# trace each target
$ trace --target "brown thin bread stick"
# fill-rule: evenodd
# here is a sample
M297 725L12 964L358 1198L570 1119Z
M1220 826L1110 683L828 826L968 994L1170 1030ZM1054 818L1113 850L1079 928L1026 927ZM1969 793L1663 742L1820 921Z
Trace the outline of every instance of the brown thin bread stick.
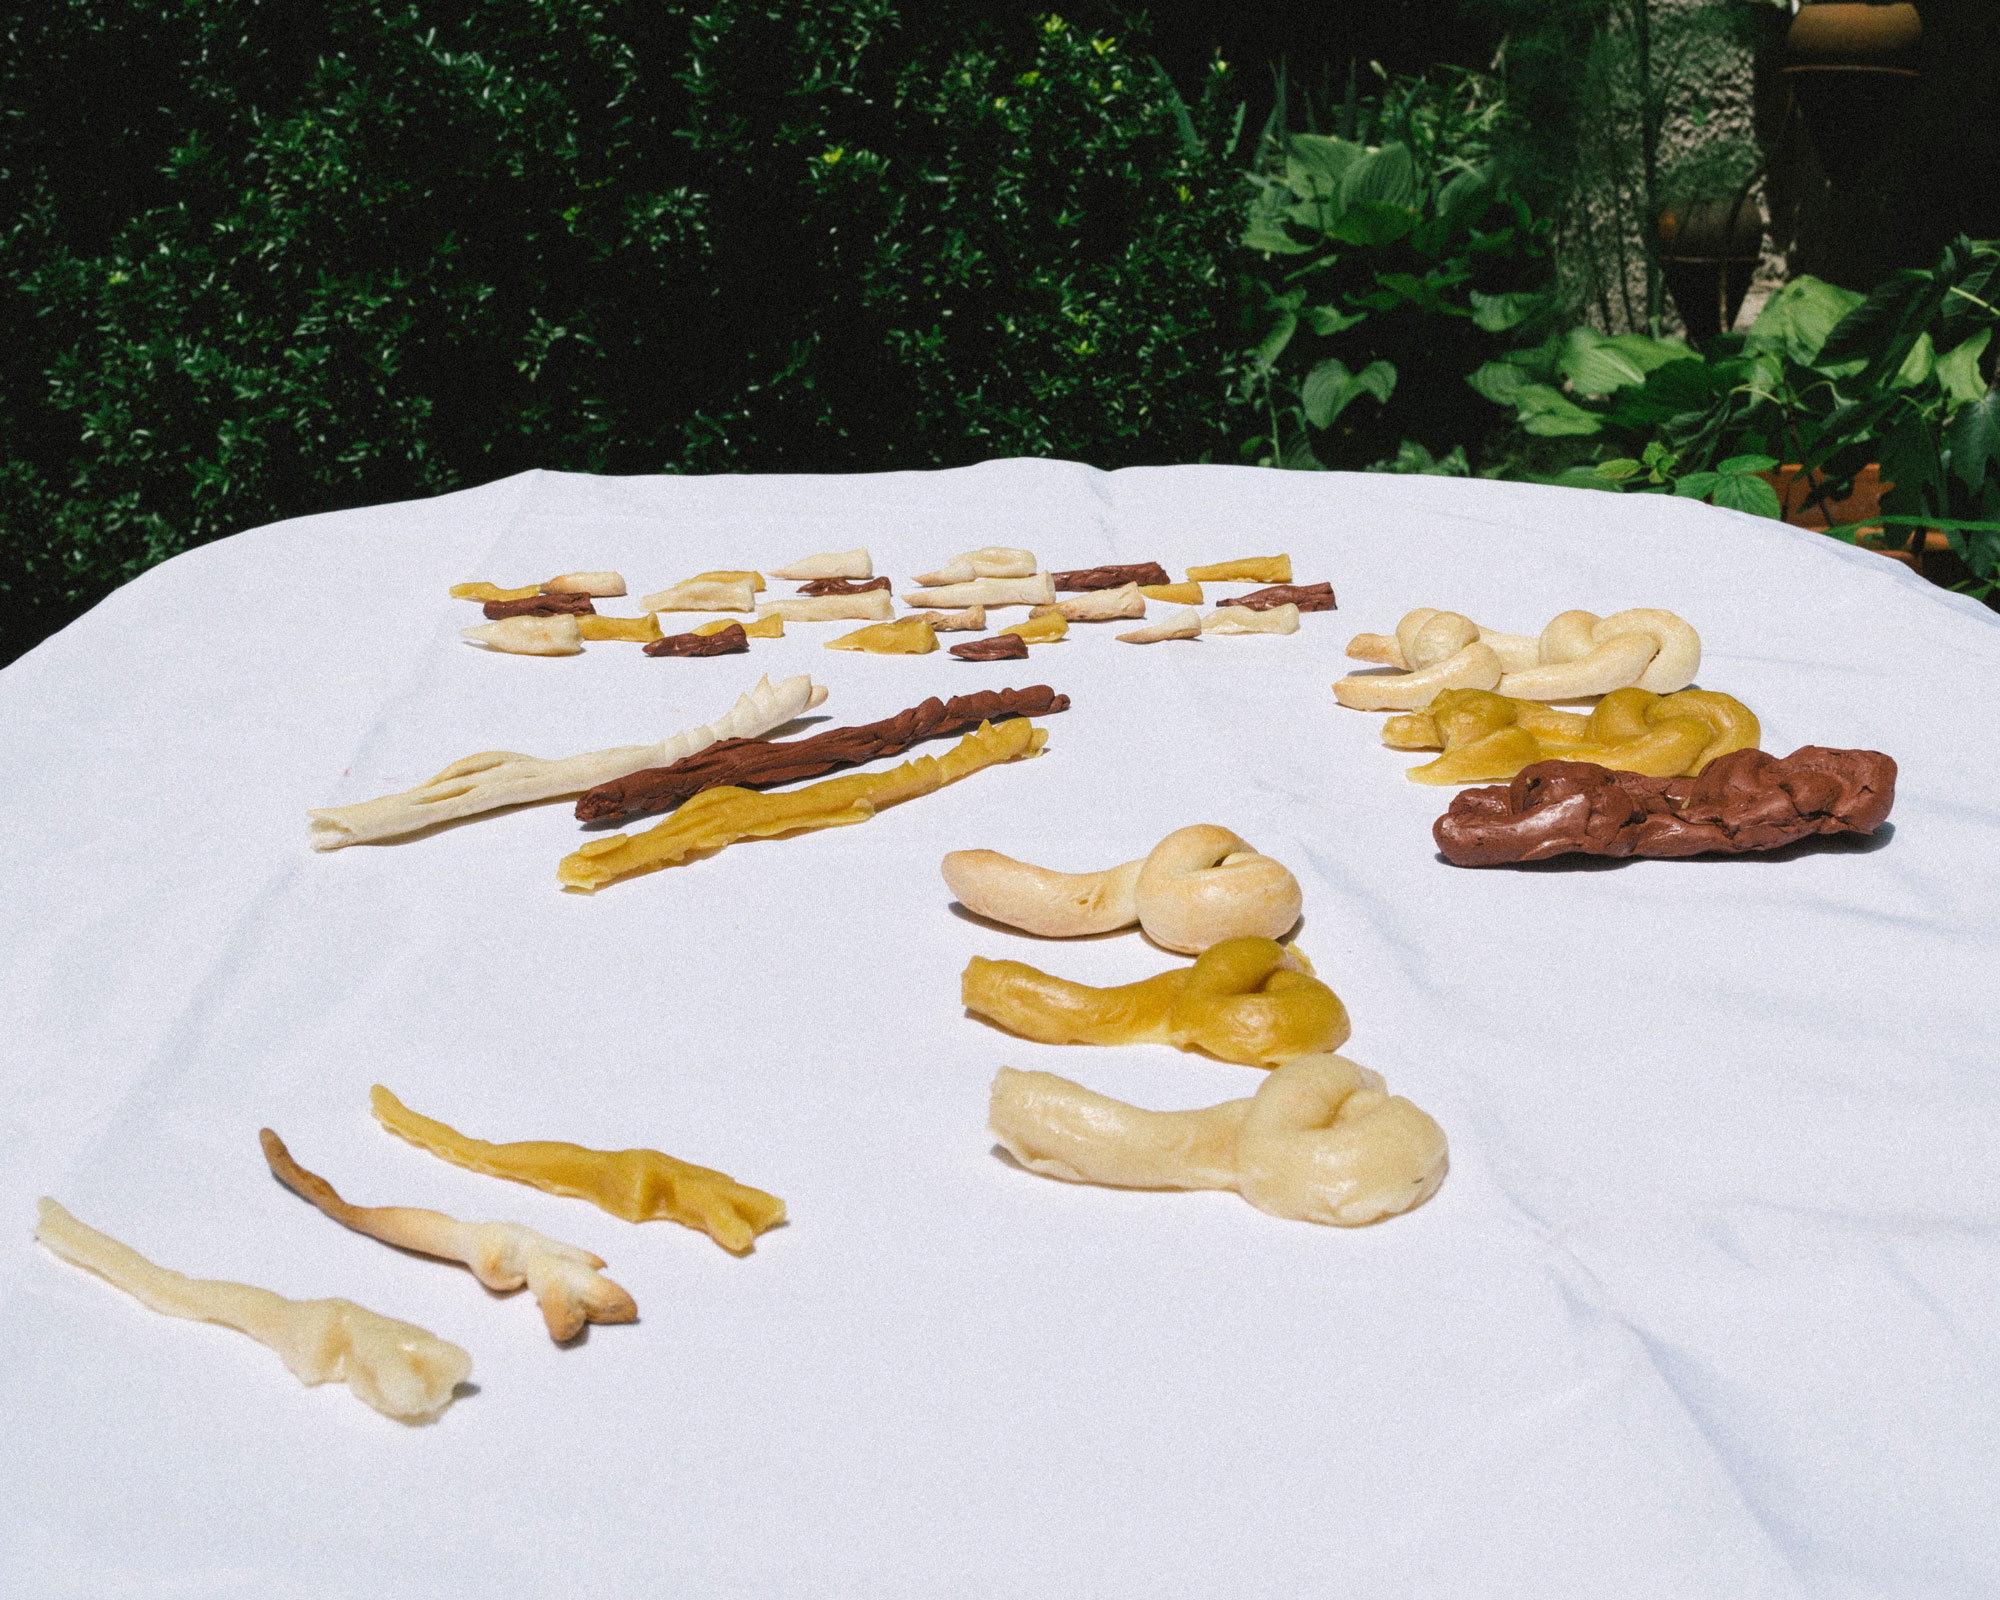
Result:
M575 816L586 822L668 811L703 790L723 786L762 788L819 776L836 769L899 754L920 740L957 735L988 721L1045 715L1068 708L1069 697L1039 684L1029 688L978 692L940 701L935 697L875 723L831 730L787 742L744 739L721 741L669 766L650 768L599 785L579 797Z

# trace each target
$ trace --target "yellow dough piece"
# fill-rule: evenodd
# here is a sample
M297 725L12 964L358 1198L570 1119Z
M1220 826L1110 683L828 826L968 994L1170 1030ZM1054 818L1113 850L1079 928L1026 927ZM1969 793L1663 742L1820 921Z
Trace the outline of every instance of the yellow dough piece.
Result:
M940 647L935 632L929 622L919 617L907 617L897 621L869 626L826 643L826 648L880 654L925 654L934 652Z
M1439 693L1425 712L1391 718L1384 730L1384 743L1400 749L1442 749L1439 760L1408 770L1411 780L1439 786L1507 781L1534 762L1553 759L1585 761L1650 776L1694 776L1720 755L1758 745L1759 720L1741 701L1716 691L1684 690L1663 696L1632 686L1608 693L1588 715L1560 712L1538 703L1475 689L1451 689Z
M581 615L577 617L579 636L583 641L616 641L650 643L663 636L656 613L648 613L640 618L617 618L598 615Z
M370 1088L371 1110L386 1129L452 1163L483 1174L523 1183L553 1194L583 1199L630 1223L667 1219L704 1232L725 1248L740 1255L751 1250L756 1236L786 1219L785 1202L715 1170L691 1164L652 1149L600 1151L560 1141L528 1141L497 1144L469 1137L440 1122L411 1111L382 1085Z
M1267 1067L1303 1054L1336 1050L1352 1032L1348 1014L1335 992L1315 977L1301 954L1270 939L1246 936L1222 941L1204 952L1190 968L1175 969L1129 985L1097 988L1060 979L1020 962L973 958L962 976L962 1004L1017 1034L1046 1043L1128 1044L1159 1043L1204 1050L1224 1060Z
M1288 585L1293 582L1292 558L1286 555L1244 559L1187 568L1185 577L1192 582L1250 582L1269 585L1279 584Z
M1062 639L1068 631L1068 619L1058 612L1050 611L1021 622L1010 624L996 630L1000 634L1014 634L1030 644L1050 642Z
M222 1280L193 1279L153 1263L128 1246L84 1224L49 1197L39 1201L38 1240L62 1259L95 1273L161 1314L216 1323L243 1333L272 1349L304 1385L341 1381L375 1410L403 1422L430 1421L449 1405L472 1368L467 1352L417 1326L381 1315L344 1298L293 1300L257 1286Z
M1204 602L1199 582L1191 582L1160 585L1137 585L1137 590L1146 600L1188 606L1199 606Z
M773 614L748 623L729 618L720 618L695 626L691 631L698 635L713 635L733 625L741 627L748 638L784 638L784 618Z
M511 589L503 589L489 582L469 582L453 585L450 590L450 597L480 602L499 602L526 599L537 596L542 592L539 584Z
M766 582L761 573L742 570L718 570L698 574L686 581L693 583L733 583L749 581L754 593L765 592Z
M852 774L789 791L768 794L725 785L696 794L659 825L634 836L621 834L590 842L561 860L558 875L563 886L592 892L619 878L678 864L694 852L716 850L747 837L765 837L861 823L890 805L934 791L983 768L1040 752L1047 739L1046 731L1019 717L997 724L983 723L941 758L919 757L880 774Z

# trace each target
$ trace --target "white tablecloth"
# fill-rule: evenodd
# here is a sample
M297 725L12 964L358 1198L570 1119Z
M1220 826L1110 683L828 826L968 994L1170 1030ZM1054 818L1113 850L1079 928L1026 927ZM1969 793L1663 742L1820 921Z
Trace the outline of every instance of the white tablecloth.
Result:
M1832 540L1684 502L1466 481L1010 461L958 472L842 478L625 479L532 474L440 499L305 519L228 538L151 571L1 675L5 1041L0 1276L0 1590L25 1595L719 1595L1988 1596L2000 1589L2000 826L2000 619ZM1451 1138L1451 1176L1420 1212L1357 1232L1272 1220L1231 1195L1111 1192L1032 1177L996 1155L983 1118L997 1066L1041 1067L1162 1109L1250 1094L1258 1072L1170 1050L1040 1047L966 1016L957 975L976 952L1113 984L1174 964L1137 935L1039 942L954 913L936 867L946 849L986 846L1071 871L1113 864L1192 821L1223 822L1294 867L1307 894L1299 940L1355 1018L1350 1053L1433 1114ZM1902 766L1892 831L1774 856L1463 872L1440 862L1427 830L1450 793L1407 783L1373 716L1334 706L1346 639L1427 603L1528 632L1559 610L1672 607L1703 634L1702 682L1751 704L1775 753L1809 743L1886 749ZM830 684L822 727L877 719L930 695L1044 681L1074 696L1045 753L837 831L753 844L585 897L559 892L554 867L581 835L564 803L493 816L395 846L309 852L305 810L398 790L485 748L557 756L658 737L717 717L760 672ZM1097 626L1002 665L829 653L824 623L729 658L656 661L617 643L551 661L467 647L447 584L616 567L639 593L696 573L865 544L898 580L987 542L1032 546L1050 567L1286 552L1341 600L1294 635L1128 648ZM159 1317L29 1240L40 1193L168 1266L307 1296L345 1295L466 1346L478 1388L428 1428L402 1428L229 1331ZM366 1108L371 1082L476 1135L659 1147L782 1195L793 1218L739 1261L687 1228L643 1225L447 1166L379 1130ZM352 1199L519 1220L602 1253L644 1317L557 1350L531 1304L333 1226L269 1178L255 1136L267 1123Z

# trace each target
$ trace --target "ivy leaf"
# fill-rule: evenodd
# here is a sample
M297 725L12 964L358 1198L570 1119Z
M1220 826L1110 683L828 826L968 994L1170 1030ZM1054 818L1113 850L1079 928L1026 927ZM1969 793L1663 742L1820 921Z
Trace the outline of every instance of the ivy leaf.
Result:
M2000 385L1959 411L1948 429L1947 440L1950 449L1952 473L1968 488L1976 491L1989 466L2000 466Z
M1936 359L1936 375L1951 407L1955 408L1979 400L1986 390L1979 369L1979 362L1992 336L1992 327L1979 330Z
M1896 388L1909 388L1921 385L1932 376L1936 364L1933 340L1927 331L1919 334L1895 375L1890 380L1890 386Z

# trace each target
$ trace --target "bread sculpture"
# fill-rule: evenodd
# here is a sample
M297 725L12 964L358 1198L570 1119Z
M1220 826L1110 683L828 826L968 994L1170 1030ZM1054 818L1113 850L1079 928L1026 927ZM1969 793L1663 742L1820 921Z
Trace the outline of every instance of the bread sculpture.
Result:
M1138 924L1150 939L1177 953L1197 954L1227 939L1250 936L1276 940L1298 923L1303 894L1292 872L1230 831L1217 825L1194 825L1167 835L1146 857L1092 873L1062 873L1019 861L991 849L956 851L944 856L941 868L946 883L962 905L982 916L1046 937L1071 937L1108 932Z
M341 1381L372 1408L405 1423L431 1420L452 1402L457 1386L468 1378L472 1362L467 1352L413 1325L383 1316L342 1298L293 1301L266 1289L235 1282L193 1279L154 1264L124 1244L80 1222L51 1198L40 1200L36 1238L62 1259L95 1273L162 1314L217 1323L242 1332L276 1352L302 1384Z
M1278 1064L1252 1096L1193 1111L1152 1112L1097 1094L1055 1074L1001 1069L992 1084L988 1126L1011 1155L1029 1170L1066 1181L1134 1188L1234 1190L1256 1208L1274 1216L1340 1226L1359 1226L1408 1211L1433 1195L1448 1169L1448 1143L1436 1122L1406 1098L1387 1095L1382 1077L1337 1054L1314 1052Z
M1462 614L1419 607L1405 615L1393 636L1359 634L1348 646L1349 657L1405 669L1403 676L1349 675L1333 685L1338 702L1355 709L1410 711L1425 708L1442 689L1480 689L1523 700L1550 701L1593 698L1630 685L1666 695L1691 685L1700 667L1701 645L1695 630L1675 614L1659 609L1632 609L1603 618L1579 609L1559 614L1535 637L1501 633L1481 627Z
M570 796L644 768L669 765L720 740L754 737L773 730L824 701L827 690L803 674L773 685L764 679L740 698L728 714L714 722L651 744L619 747L559 760L543 759L506 751L483 752L454 762L426 783L402 793L355 804L309 811L309 842L317 851L399 837L438 823L476 815L501 807Z
M466 1223L438 1211L408 1207L361 1207L348 1204L326 1180L297 1164L278 1135L268 1128L260 1131L260 1144L272 1174L332 1220L386 1244L466 1265L485 1288L506 1293L527 1287L538 1304L551 1337L559 1343L574 1339L586 1323L627 1323L637 1320L637 1308L628 1292L600 1274L606 1263L589 1251L551 1239L524 1225L506 1222Z
M1352 1031L1344 1005L1328 986L1315 977L1303 955L1268 938L1240 937L1211 946L1190 968L1178 968L1132 984L1101 989L1061 979L1019 962L974 957L962 974L962 1004L1010 1031L1041 1042L1111 1045L1159 1043L1194 1049L1240 1064L1271 1066L1300 1055L1337 1049Z

